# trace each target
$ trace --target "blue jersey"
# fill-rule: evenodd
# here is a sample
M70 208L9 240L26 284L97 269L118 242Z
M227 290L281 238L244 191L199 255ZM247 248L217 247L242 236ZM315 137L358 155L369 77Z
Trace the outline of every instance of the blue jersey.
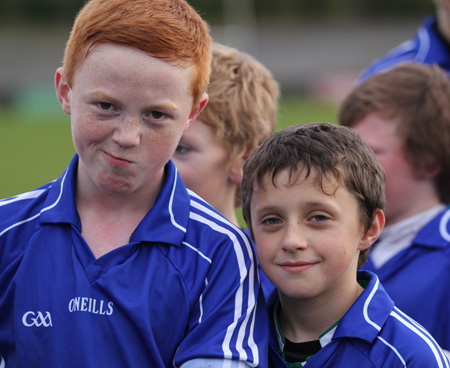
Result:
M374 74L386 71L400 64L410 62L418 62L428 64L436 64L445 70L450 74L450 45L441 35L438 30L435 16L429 16L424 19L422 24L417 31L413 38L401 44L390 51L385 55L373 61L366 70L361 73L356 82L360 83L367 79Z
M398 307L425 327L445 350L450 350L450 294L449 290L450 276L450 208L448 207L426 225L418 234L411 245L397 254L379 268L374 267L370 255L367 263L363 268L377 274L381 282Z
M258 274L250 239L202 200L190 193L183 184L172 162L167 163L165 182L154 205L132 234L129 243L96 259L81 235L81 224L75 204L75 187L78 156L75 156L66 172L57 180L37 190L0 202L0 366L6 363L6 367L180 367L183 363L204 358L228 361L228 366L236 366L231 360L254 366L266 367L267 361L267 313L262 295L259 291Z
M261 287L266 300L269 298L275 288L274 284L269 280L261 268L259 264L259 261L257 260L259 270L260 280ZM243 229L244 232L250 237L251 237L250 232L248 229ZM256 247L253 241L252 244L256 253Z
M369 272L358 271L358 280L368 282L363 292L327 337L320 340L322 348L303 365L307 368L336 368L340 367L377 368L397 368L420 368L449 367L450 362L436 342L426 330L396 307L375 275ZM270 367L288 367L278 351L283 351L284 339L279 330L276 323L272 323L273 326L270 339Z

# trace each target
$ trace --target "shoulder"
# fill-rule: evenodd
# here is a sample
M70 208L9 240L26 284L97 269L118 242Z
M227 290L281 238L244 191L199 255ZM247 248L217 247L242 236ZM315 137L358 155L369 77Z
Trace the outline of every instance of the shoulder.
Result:
M198 242L206 249L215 249L221 245L230 242L239 243L247 247L251 247L251 243L249 237L238 227L233 224L223 216L214 208L194 192L186 188L173 163L170 160L167 166L167 180L157 200L155 207L158 213L158 225L168 224L167 229L172 229L180 232L186 241Z
M336 342L341 341L339 354L344 355L354 354L362 359L367 359L376 367L382 367L386 366L393 367L438 367L442 362L446 362L446 358L437 343L425 329L397 308L375 275L366 271L358 271L358 280L364 280L368 283L364 291L341 320L333 337Z
M192 192L188 191L190 197L189 206L185 209L187 220L179 223L183 229L178 231L173 231L173 225L167 227L167 231L160 232L161 242L168 242L176 246L164 247L164 252L176 269L181 273L191 289L201 280L214 278L219 279L224 278L224 282L230 285L238 285L251 275L252 280L256 279L256 263L251 241L244 232L225 218L206 202ZM171 228L172 232L168 233Z
M411 363L407 366L423 367L421 366L434 367L439 367L448 366L448 360L444 353L429 332L418 323L400 310L394 307L388 319L378 335L376 343L382 346L385 350L394 353L403 363Z
M66 169L59 178L40 187L32 191L25 193L6 199L0 201L0 251L3 251L4 244L17 238L21 241L14 244L15 248L19 248L19 245L26 246L27 240L30 235L43 220L41 219L54 210L56 206L64 208L65 204L61 202L61 198L66 197L73 198L70 185L64 185L70 169ZM73 173L76 162L77 156L72 161L71 165ZM59 220L59 212L55 211L54 217ZM63 190L67 186L69 190Z
M0 273L6 267L22 256L28 247L29 242L39 223L39 217L42 212L49 187L45 186L36 190L22 194L6 199L0 201Z
M22 225L33 220L40 212L45 202L49 187L51 187L51 182L35 190L14 196L6 199L0 200L0 236L4 234L15 227Z
M413 244L421 249L430 253L436 254L436 257L441 257L435 261L439 263L445 262L447 264L450 260L450 206L448 206L425 225L413 241Z
M232 244L236 251L243 247L247 256L253 255L253 248L252 243L248 235L240 228L233 224L219 213L214 208L201 198L191 191L187 190L191 196L190 205L189 223L185 239L204 240L200 243L206 251L214 251L218 249L223 245Z

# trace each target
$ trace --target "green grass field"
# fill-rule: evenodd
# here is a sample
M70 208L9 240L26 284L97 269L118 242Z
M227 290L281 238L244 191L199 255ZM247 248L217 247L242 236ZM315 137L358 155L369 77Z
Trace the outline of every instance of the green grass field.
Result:
M5 198L34 189L46 183L59 177L68 164L75 151L72 143L69 117L62 112L53 111L27 112L20 112L16 109L0 110L0 198ZM321 121L326 121L332 123L336 123L336 105L320 102L315 100L302 98L298 96L284 97L280 102L277 130L296 124Z

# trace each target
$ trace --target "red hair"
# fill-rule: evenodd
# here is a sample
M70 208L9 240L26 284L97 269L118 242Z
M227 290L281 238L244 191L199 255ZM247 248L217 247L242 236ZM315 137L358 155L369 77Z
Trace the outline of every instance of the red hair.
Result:
M64 68L69 86L73 85L75 72L82 64L94 46L101 43L113 43L125 45L137 48L147 53L151 56L176 65L185 66L194 65L191 86L194 104L198 103L209 82L211 53L210 48L211 39L208 25L186 1L182 0L90 0L81 10L76 19L66 47L64 58Z

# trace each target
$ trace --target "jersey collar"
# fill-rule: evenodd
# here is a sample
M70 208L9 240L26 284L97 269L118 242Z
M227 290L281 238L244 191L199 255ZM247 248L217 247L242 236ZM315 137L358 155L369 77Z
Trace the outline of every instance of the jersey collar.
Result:
M365 271L358 271L357 278L360 283L367 283L365 289L338 323L337 327L333 326L321 336L320 340L323 347L329 342L330 336L334 339L344 337L357 338L362 339L370 343L375 340L381 328L385 323L394 307L394 303L388 295L379 281L377 276L371 272ZM271 337L277 339L270 342L274 343L282 349L284 346L284 339L278 327L276 312L278 300L276 289L270 296L269 302L272 307L270 309L272 313L272 332Z
M450 246L450 206L447 206L446 209L439 214L434 218L420 231L416 237L413 242L413 246L420 246L432 248L444 248Z
M153 207L144 218L131 236L130 242L154 242L180 245L184 238L189 219L190 207L190 197L173 163L169 161L165 168L166 179ZM76 174L79 157L76 153L67 169L57 180L52 183L44 206L45 210L40 217L40 223L69 223L81 232L81 222L76 207L75 198Z
M171 244L180 246L184 238L188 224L191 207L190 202L190 197L186 188L171 159L165 167L166 178L162 188L151 210L146 215L132 235L131 240L137 242L154 242Z
M447 70L448 70L450 66L449 61L450 63L449 57L450 45L440 33L437 26L437 19L436 15L429 15L424 20L421 27L419 29L417 34L419 46L419 54L422 49L424 57L421 61L427 64L435 63Z
M71 161L69 166L59 178L53 182L48 191L48 194L44 205L45 211L40 215L40 224L49 223L67 223L73 225L81 231L81 222L76 210L75 195L75 184L76 172L78 165L78 154L75 154Z
M366 271L358 271L357 277L360 282L369 281L364 290L358 298L343 317L340 322L332 339L345 338L356 338L364 340L370 343L374 342L383 326L386 322L391 312L394 308L394 304L392 300L388 295L379 281L378 277L373 273Z

